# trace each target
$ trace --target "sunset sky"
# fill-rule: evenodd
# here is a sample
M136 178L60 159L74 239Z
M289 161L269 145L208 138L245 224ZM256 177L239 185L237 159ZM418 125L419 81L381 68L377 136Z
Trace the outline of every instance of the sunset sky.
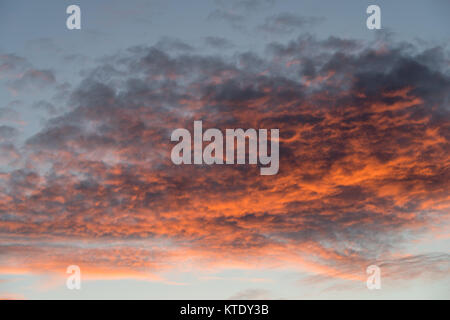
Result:
M116 0L46 1L0 0L0 299L347 299L450 299L450 2L445 0L418 1L252 0ZM258 165L174 165L171 160L171 132L178 128L192 129L195 120L202 120L204 128L280 129L279 174L262 177ZM382 30L366 29L366 7L371 4L380 5ZM66 29L66 8L73 3L81 6L81 30ZM380 266L382 289L370 291L366 286L368 265ZM81 270L81 290L68 290L66 268L77 264Z

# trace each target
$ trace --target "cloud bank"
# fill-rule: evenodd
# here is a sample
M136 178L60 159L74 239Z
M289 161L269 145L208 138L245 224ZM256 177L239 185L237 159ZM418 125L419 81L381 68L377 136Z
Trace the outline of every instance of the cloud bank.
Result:
M160 271L175 269L188 262L203 270L218 270L230 268L292 268L312 275L309 281L333 278L359 281L365 279L365 267L378 261L391 277L410 278L419 277L426 271L436 278L449 272L449 255L441 252L419 255L407 251L406 247L426 234L436 235L448 232L450 164L450 121L449 106L450 78L448 52L443 48L418 48L411 44L385 41L373 45L356 40L333 37L321 40L309 35L304 35L286 44L270 43L263 55L249 52L226 56L199 54L188 44L165 38L155 46L136 46L109 57L92 69L70 93L68 100L72 109L49 120L43 129L21 145L14 145L15 128L0 126L1 149L11 152L9 167L0 172L0 255L1 273L61 271L69 264L77 264L93 277L134 277L140 279L161 280ZM202 120L206 128L280 128L280 172L274 176L260 176L256 165L176 166L170 160L170 133L177 128L191 128L193 120ZM31 82L41 85L53 83L56 78L48 71L27 71L11 85L20 90ZM0 70L11 70L20 57L3 55ZM225 40L210 38L207 43L217 47L230 46ZM244 292L242 297L260 293ZM238 19L221 13L222 18Z

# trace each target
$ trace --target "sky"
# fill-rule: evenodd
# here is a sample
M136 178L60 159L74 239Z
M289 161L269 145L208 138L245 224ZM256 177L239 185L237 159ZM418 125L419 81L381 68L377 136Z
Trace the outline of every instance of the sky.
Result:
M450 182L450 71L448 1L214 0L131 0L47 1L1 0L0 5L0 299L450 299L450 240L449 236ZM203 128L279 128L279 173L262 176L257 165L175 165L171 160L171 132L179 127L193 131L193 122L203 120ZM81 8L81 30L66 29L66 8L74 3ZM366 8L373 3L381 8L381 30L368 30ZM70 290L66 285L68 265L81 267L81 290ZM366 267L376 264L381 270L381 289L368 290Z

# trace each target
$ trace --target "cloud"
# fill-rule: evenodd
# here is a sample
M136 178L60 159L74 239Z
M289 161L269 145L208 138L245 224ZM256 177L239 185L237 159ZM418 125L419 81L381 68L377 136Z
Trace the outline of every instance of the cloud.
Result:
M109 272L139 277L149 268L156 280L159 272L175 268L189 261L201 270L218 270L230 268L291 268L324 278L364 281L366 266L380 260L386 268L398 252L424 234L448 227L450 120L448 105L450 74L441 49L423 49L387 41L382 47L350 39L332 38L318 39L310 35L303 35L288 43L271 43L261 56L250 51L230 57L177 52L170 48L137 46L111 56L85 75L82 82L69 88L71 110L48 121L44 128L16 150L27 165L0 174L0 236L8 241L1 244L2 265L13 270L22 267L27 271L45 269L56 270L76 258L95 276L101 268L110 268ZM269 178L259 175L257 166L175 166L170 160L170 133L178 127L191 128L194 120L203 120L204 128L280 128L280 173ZM438 252L435 256L420 260L419 266L440 273L449 256ZM144 241L159 242L164 250L152 260L146 260L148 252L140 247ZM92 248L65 246L59 244L78 241L91 244ZM34 245L25 240L45 241L45 246ZM45 266L41 265L42 255L49 256ZM412 278L422 276L413 272L406 275ZM400 263L412 265L414 261L407 260Z
M16 55L12 54L4 54L0 55L0 77L2 77L6 74L8 73L15 72L13 71L19 72L23 70L28 67L29 67L29 63L26 59Z
M4 54L0 56L0 80L4 79L11 92L15 95L22 91L32 89L40 89L56 83L55 74L50 70L37 69L26 59L13 54Z
M426 277L436 278L439 279L445 277L450 271L450 255L446 253L427 253L429 254L409 255L403 257L377 262L377 265L383 270L383 274L391 279L396 280L416 278L424 279Z
M224 38L220 37L214 37L210 36L212 37L206 37L204 40L207 45L214 48L219 49L228 49L234 47L233 43L230 41Z
M54 74L49 70L43 70L29 69L17 79L13 81L10 85L12 89L19 91L20 90L24 90L30 88L42 88L49 85L53 84L56 82Z

